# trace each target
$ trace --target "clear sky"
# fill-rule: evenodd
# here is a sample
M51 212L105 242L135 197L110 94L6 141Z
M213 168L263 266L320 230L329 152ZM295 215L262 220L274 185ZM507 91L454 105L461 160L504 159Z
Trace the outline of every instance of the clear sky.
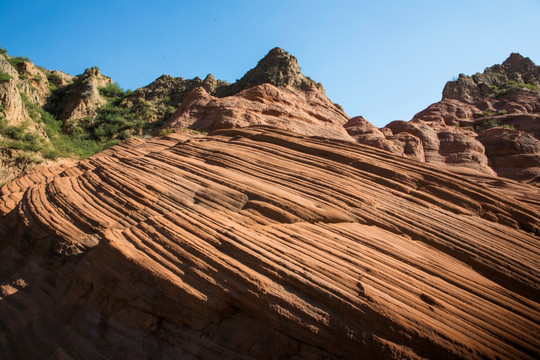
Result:
M361 1L341 0L328 1L306 0L243 1L121 0L64 1L60 0L0 0L0 47L7 49L10 55L28 57L38 65L76 75L82 73L86 67L96 66L126 89L134 89L148 84L162 74L192 78L196 76L203 78L210 72L218 79L233 82L254 66L272 47L279 46L296 56L304 74L323 84L330 99L342 105L350 117L360 115L380 127L395 119L410 120L414 114L440 99L444 84L460 73L472 74L506 59L511 52L518 52L540 64L540 0L458 0L450 1L424 0Z

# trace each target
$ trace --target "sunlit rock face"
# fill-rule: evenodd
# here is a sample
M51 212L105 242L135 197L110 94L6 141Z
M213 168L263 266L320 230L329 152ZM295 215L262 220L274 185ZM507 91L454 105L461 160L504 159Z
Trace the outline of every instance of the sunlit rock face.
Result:
M522 201L516 193L495 191L437 167L350 142L305 136L269 127L217 130L206 136L178 132L162 138L129 140L90 158L34 173L2 187L0 234L0 358L61 359L129 358L134 359L296 359L539 358L539 203ZM538 188L520 183L520 192L533 194ZM507 188L517 189L512 181Z
M528 182L536 182L540 174L540 153L529 146L519 147L522 142L540 141L540 68L529 59L513 52L501 65L495 65L471 76L460 74L456 80L448 82L443 90L442 99L416 114L410 122L394 121L380 129L385 138L377 138L362 136L356 138L361 143L387 150L396 154L435 164L443 165L458 171L465 169L489 175L497 174L502 177ZM513 148L509 154L501 154L499 149L495 149L501 140L503 149ZM346 124L348 132L354 131L354 125ZM491 128L505 129L491 132ZM505 138L500 136L506 134Z

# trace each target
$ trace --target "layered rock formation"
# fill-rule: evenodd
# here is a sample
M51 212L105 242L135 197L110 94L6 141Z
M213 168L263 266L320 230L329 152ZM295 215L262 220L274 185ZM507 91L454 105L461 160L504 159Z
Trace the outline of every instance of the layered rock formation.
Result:
M68 164L12 182L2 189L0 232L0 357L7 358L256 359L274 358L297 359L538 358L540 324L539 203L522 201L512 193L506 196L444 170L373 148L348 142L301 136L266 126L214 131L209 137L180 133L150 140L132 139L77 164ZM497 180L500 187L506 183L517 193L538 193L535 187L485 176L485 182Z
M206 132L217 129L238 128L253 125L267 125L301 134L353 141L342 126L349 120L346 114L328 99L323 91L313 86L300 91L289 86L279 88L270 84L261 84L253 87L234 95L223 98L212 97L202 88L194 89L181 106L170 118L164 128L177 131L183 128L193 129Z
M361 133L366 130L370 136L355 136L359 142L385 149L397 154L432 163L441 164L452 168L464 167L488 174L493 174L523 181L530 181L540 175L540 153L536 150L540 136L540 68L529 59L514 53L501 65L494 65L483 72L470 76L460 74L457 80L448 82L443 91L442 100L415 115L411 122L395 121L374 133L370 127L362 126L365 130L360 130L354 119L345 126L349 132ZM513 149L507 154L496 147L500 143L504 143L503 149ZM505 130L490 131L494 126Z

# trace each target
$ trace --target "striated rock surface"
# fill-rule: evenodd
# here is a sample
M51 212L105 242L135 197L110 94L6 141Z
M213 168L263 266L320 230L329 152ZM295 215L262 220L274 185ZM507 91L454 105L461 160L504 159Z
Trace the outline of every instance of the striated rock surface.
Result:
M268 125L301 134L353 141L343 126L348 120L347 115L327 98L323 91L315 87L309 87L299 90L289 86L279 88L270 84L263 84L252 87L237 94L223 98L212 97L202 88L198 88L192 91L181 106L171 117L164 128L169 128L177 131L183 128L187 128L207 132L212 130L244 127L252 125Z
M460 74L457 80L448 82L444 88L441 101L416 114L410 122L394 121L381 130L384 135L384 139L379 136L375 141L364 136L356 138L359 142L387 150L399 155L411 157L418 160L448 166L454 169L461 167L472 169L487 174L493 174L522 181L530 181L540 175L540 152L534 152L535 146L520 146L524 142L528 144L540 139L540 68L529 59L514 53L501 64L487 68L484 72L469 76ZM507 155L496 149L500 140L502 149L512 149ZM506 133L516 134L511 141L509 137L500 137ZM491 127L506 130L490 131Z
M40 172L2 187L0 238L0 358L65 359L125 358L136 359L326 359L513 358L534 359L540 357L540 270L540 223L537 188L485 175L481 182L512 190L505 195L437 167L389 154L376 148L321 138L310 138L265 126L214 131L209 137L182 133L149 140L132 139L76 164Z

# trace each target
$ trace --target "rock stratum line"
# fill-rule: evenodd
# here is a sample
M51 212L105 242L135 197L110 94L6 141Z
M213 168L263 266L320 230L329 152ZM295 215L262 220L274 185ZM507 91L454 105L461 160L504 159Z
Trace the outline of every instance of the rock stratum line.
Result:
M521 201L431 165L399 157L378 149L348 142L296 135L266 126L216 131L205 137L180 133L150 140L132 139L85 160L44 169L8 184L2 190L0 233L0 358L67 359L270 359L518 358L533 359L540 357L539 213L537 203ZM519 185L533 192L537 188Z

